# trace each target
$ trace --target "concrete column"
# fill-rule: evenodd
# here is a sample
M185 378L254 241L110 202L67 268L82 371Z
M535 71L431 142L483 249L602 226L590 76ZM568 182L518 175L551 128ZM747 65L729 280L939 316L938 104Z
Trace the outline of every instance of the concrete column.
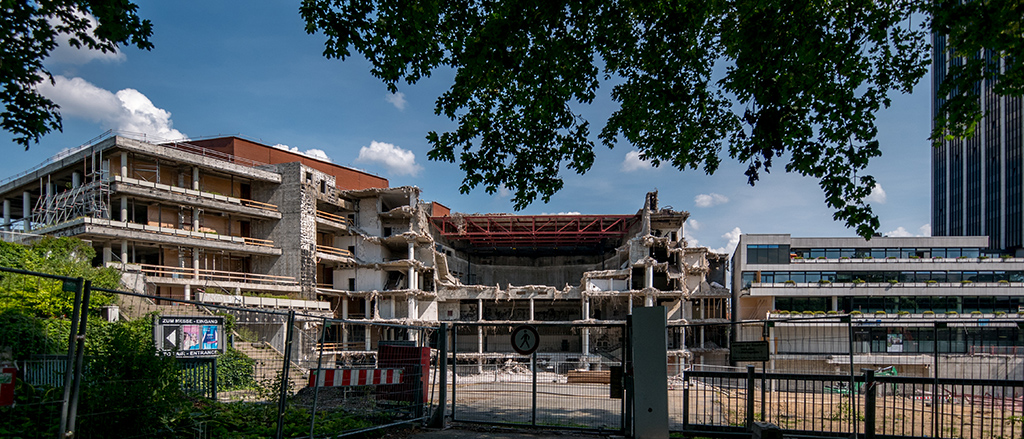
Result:
M198 232L200 227L200 209L193 206L192 213L192 231Z
M369 351L371 350L371 329L369 325L365 325L364 328L364 335L365 341L364 346L364 350Z
M632 315L633 305L632 296L630 295L631 296L627 296L627 313L628 315Z
M120 155L120 175L125 178L129 177L128 170L128 153L123 151Z
M27 232L31 231L31 195L28 191L24 191L22 195L23 201L22 215L23 221L23 231Z
M393 296L389 302L390 313L390 317L391 319L395 319L397 318L396 311L396 305L397 297Z
M582 337L581 341L582 349L582 354L585 356L589 355L590 351L590 346L589 342L590 334L590 328L584 328L582 332ZM589 364L589 361L583 360Z
M645 288L653 288L653 265L649 265L645 267L645 273L644 284Z
M124 264L128 263L128 241L121 241L120 246L120 259L122 264Z
M200 187L200 185L199 168L194 166L193 168L192 166L192 189L198 191Z
M409 314L408 318L413 319L418 319L418 302L414 294L408 294L407 300L408 314Z
M189 301L187 300L191 300L191 291L190 286L191 285L187 284L184 287L184 300Z
M103 263L105 267L107 263L112 262L113 256L111 244L108 242L104 244L102 252L103 252L102 257Z
M52 198L55 193L55 186L52 182L47 182L45 185L45 194L47 198Z
M343 345L342 350L348 350L348 344L349 340L348 333L348 325L343 323L342 325L341 323L342 341Z
M408 281L408 289L413 290L418 289L418 278L416 270L414 266L409 266L407 275Z
M531 298L529 301L529 320L534 322L535 318L535 299Z
M3 229L9 231L11 222L11 203L9 199L4 199L3 204Z
M585 320L589 320L590 318L590 307L589 298L586 298L586 297L581 300L582 304L582 319Z
M482 327L477 327L478 337L478 353L483 353L484 351L484 342L483 327L481 326Z
M408 245L408 259L413 260L415 259L415 243L413 242L409 242Z
M122 196L120 200L120 221L128 222L128 200L127 196Z
M349 311L348 308L348 301L347 297L343 297L341 301L341 318L347 320Z
M200 253L199 248L192 248L192 261L193 277L197 279L199 278L199 257Z
M832 296L832 302L830 310L835 311L839 311L838 304L839 303L838 296Z
M478 299L478 321L483 321L483 301L482 299Z
M81 184L81 173L77 171L76 171L72 173L72 188L77 188L82 185Z
M654 305L654 295L652 294L647 294L645 297L645 307L653 307Z

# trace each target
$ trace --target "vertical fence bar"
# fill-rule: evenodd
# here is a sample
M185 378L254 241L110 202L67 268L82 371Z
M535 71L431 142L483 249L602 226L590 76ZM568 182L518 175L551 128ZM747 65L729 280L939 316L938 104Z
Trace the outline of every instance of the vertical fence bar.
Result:
M212 399L217 402L218 396L217 363L217 359L215 356L212 360L212 368L210 371L212 378L211 380L212 384Z
M75 339L79 317L82 307L82 300L84 281L83 277L76 280L75 296L69 336L69 341L64 374L64 390L59 432L58 433L58 439L64 439L67 431L71 392L73 376L72 377L73 368L71 367L72 363L75 358L75 350L76 346Z
M754 393L755 389L754 374L754 365L747 365L746 406L746 428L749 430L753 428L754 416Z
M317 362L317 366L313 374L314 378L313 383L313 392L314 394L310 425L310 437L313 437L315 428L319 389L320 389L318 378L320 373L322 373L322 362L325 342L329 323L326 318L322 318L322 328L319 346L319 352Z
M875 424L876 420L876 405L877 395L874 377L874 371L869 369L863 369L865 380L865 394L864 433L864 439L875 439L876 428Z
M857 412L858 412L855 382L855 364L854 360L855 350L855 343L852 319L849 315L841 317L841 322L844 320L848 327L849 363L849 399L852 415L851 421L854 438L858 435L859 431L857 419Z
M457 360L458 334L458 324L452 324L452 345L451 349L452 361L452 372L453 370L452 379L452 405L451 409L453 422L456 420L456 415L457 399L456 395L457 389L457 372L458 364Z
M288 374L290 366L290 360L292 348L295 314L295 310L289 310L286 325L286 335L279 396L276 435L276 439L283 439L283 427L287 396L288 396L288 387L289 379Z
M681 421L682 427L684 434L688 428L689 410L689 378L684 378L682 385L682 398L683 396L682 405L682 417Z
M439 380L439 398L436 410L433 414L429 427L434 428L444 428L445 413L447 401L447 359L448 349L447 345L448 337L448 322L440 323L439 333L437 337Z
M532 383L532 410L531 425L536 427L537 407L537 355L536 351L531 354Z
M932 437L940 437L940 425L938 413L939 396L938 357L938 344L939 346L938 332L940 322L933 323L933 337L934 341L933 356L933 383L931 400L932 406L932 424L933 429L932 433Z
M76 428L77 408L83 371L85 338L86 338L86 325L88 318L88 307L90 302L91 290L91 280L82 280L82 304L77 335L75 335L76 346L75 351L75 368L68 419L68 430L73 433Z

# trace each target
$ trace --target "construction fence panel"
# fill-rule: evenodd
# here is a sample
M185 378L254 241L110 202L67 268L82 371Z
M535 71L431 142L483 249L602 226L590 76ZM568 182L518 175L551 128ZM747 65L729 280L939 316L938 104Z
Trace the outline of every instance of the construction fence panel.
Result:
M611 369L622 365L625 346L623 325L556 323L533 323L540 337L537 351L532 355L519 354L512 346L511 335L517 325L506 323L460 323L453 324L453 342L452 357L449 361L453 420L462 422L523 425L586 430L621 431L623 399L612 396Z
M231 306L89 287L89 282L0 267L0 280L12 284L11 276L25 276L33 282L50 282L67 293L84 313L49 319L24 317L26 328L36 332L19 337L31 341L1 339L1 346L15 346L11 361L0 360L4 372L17 366L18 372L11 375L15 392L12 406L0 406L0 437L55 437L67 434L77 438L134 437L228 437L239 434L275 438L322 437L356 433L428 417L438 371L429 364L438 355L429 348L435 329L403 325L334 320L329 310L310 315L292 310ZM328 369L388 369L402 379L381 385L335 387L341 392L316 394L327 387L310 386L311 372ZM419 349L414 356L403 355L402 348Z
M308 339L305 343L312 349L295 361L295 369L303 381L291 402L292 406L310 413L314 421L310 434L330 428L332 418L345 417L360 420L349 427L350 432L361 431L403 423L422 422L432 414L438 391L437 351L432 348L438 336L436 328L394 323L367 322L322 318L306 327L317 329L299 331Z

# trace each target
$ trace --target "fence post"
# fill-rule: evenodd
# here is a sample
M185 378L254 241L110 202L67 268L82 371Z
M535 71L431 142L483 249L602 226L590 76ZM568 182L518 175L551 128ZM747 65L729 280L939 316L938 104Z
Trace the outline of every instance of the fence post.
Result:
M212 369L210 369L211 376L212 390L212 399L217 402L218 399L218 382L217 378L218 374L217 361L217 356L212 359Z
M753 428L754 418L754 392L755 388L754 373L754 365L747 365L747 381L746 404L746 427L749 431Z
M79 315L80 320L77 333L75 337L76 346L75 351L75 369L68 418L68 429L72 434L72 438L76 428L77 408L79 397L79 390L83 371L85 339L86 337L86 325L88 318L88 307L90 302L91 290L91 280L79 280L82 284L81 288L83 292L82 297L82 304L81 311Z
M444 428L445 411L447 402L447 356L448 324L445 322L441 322L437 339L439 379L439 400L435 411L428 426L432 428Z
M684 376L684 380L682 384L682 428L684 436L688 428L689 410L689 378Z
M853 417L851 421L853 428L853 436L855 437L859 434L857 419L858 405L856 399L855 373L854 364L855 342L852 320L851 315L847 315L840 318L840 321L846 323L848 327L849 368L849 401Z
M64 439L68 428L68 423L73 375L73 369L72 364L75 358L75 350L77 345L75 340L79 318L82 308L82 299L84 282L84 278L77 278L75 289L75 296L71 321L71 327L69 333L69 342L64 374L64 391L58 439ZM67 280L63 285L67 287Z
M875 371L868 369L862 369L865 375L864 434L864 439L875 439L876 402L877 392L875 380Z
M277 427L275 437L278 439L283 439L283 427L284 415L288 393L290 360L292 348L295 314L295 310L289 310L286 325L286 336L285 343L278 406Z
M326 318L322 318L322 330L319 345L319 351L316 368L312 374L315 377L313 381L313 391L314 395L312 412L310 424L310 437L313 437L316 419L318 400L319 387L318 375L321 373L323 354L328 326L330 325Z

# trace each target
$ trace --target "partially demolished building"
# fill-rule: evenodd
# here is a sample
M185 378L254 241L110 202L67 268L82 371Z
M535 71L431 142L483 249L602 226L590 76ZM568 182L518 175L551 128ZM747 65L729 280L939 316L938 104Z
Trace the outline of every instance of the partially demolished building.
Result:
M91 241L101 257L95 262L119 266L124 271L126 286L155 296L257 307L277 306L354 321L395 322L435 325L439 322L546 323L622 323L636 306L666 306L670 324L728 322L727 255L687 245L683 232L689 213L659 207L657 192L649 193L638 213L621 215L527 215L454 213L440 203L422 201L417 187L389 187L387 179L236 137L156 144L115 135L67 152L0 184L4 231L78 237ZM725 356L727 334L679 331L669 340L670 361L719 363ZM573 353L584 359L601 356L609 346L602 334L571 330L542 331L541 352ZM342 330L338 358L370 351L383 339L414 338L415 333L371 332L368 325L363 331ZM478 327L476 337L461 337L457 350L466 361L482 363L507 354Z

